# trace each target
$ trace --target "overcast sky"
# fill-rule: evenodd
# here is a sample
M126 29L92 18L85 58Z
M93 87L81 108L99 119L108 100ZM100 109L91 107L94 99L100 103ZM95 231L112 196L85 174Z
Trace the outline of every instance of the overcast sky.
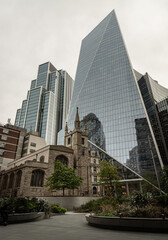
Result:
M11 118L11 122L14 123L16 110L21 107L22 100L26 99L27 92L30 87L31 80L35 79L37 75L38 65L43 63L49 61L58 69L65 69L74 79L75 76L78 58L82 39L102 20L115 8L116 12L131 61L134 68L142 73L147 72L162 85L168 88L168 82L167 78L168 74L168 0L0 0L0 98L0 123L6 123L8 118Z

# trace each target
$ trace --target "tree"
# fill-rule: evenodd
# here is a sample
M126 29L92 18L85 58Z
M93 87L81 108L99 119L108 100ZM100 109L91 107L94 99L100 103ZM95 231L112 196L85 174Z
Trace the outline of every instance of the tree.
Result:
M69 168L65 165L60 162L61 161L56 161L55 164L55 168L54 172L47 180L46 186L49 186L50 190L58 190L62 189L63 191L63 197L64 195L64 190L67 189L75 189L79 187L82 181L82 178L78 176L75 175L75 173L74 169L70 168Z
M109 196L114 195L117 193L120 187L120 182L119 184L120 177L118 176L119 174L116 167L111 164L111 162L105 161L104 161L100 163L100 173L99 171L98 175L100 178L100 183L102 183L103 182L106 187L107 191L107 193Z

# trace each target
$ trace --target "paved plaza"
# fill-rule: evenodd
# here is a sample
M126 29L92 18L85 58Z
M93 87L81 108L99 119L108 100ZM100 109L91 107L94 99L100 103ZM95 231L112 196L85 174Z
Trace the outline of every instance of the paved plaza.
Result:
M102 240L162 240L168 240L168 234L157 233L153 233L133 232L113 230L103 229L96 228L88 225L85 219L85 214L76 214L69 212L67 214L58 216L50 217L52 218L39 221L26 223L16 224L11 224L5 227L0 224L0 239L3 240L93 240L93 239L97 240L101 239Z

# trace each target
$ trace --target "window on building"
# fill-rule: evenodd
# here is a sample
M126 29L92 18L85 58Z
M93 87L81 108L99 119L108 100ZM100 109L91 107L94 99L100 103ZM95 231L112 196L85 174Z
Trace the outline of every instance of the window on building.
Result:
M3 130L3 134L4 133L8 134L9 133L9 129L4 128Z
M31 142L30 145L31 146L36 147L36 143Z
M16 187L20 187L22 175L22 171L20 170L19 170L16 175Z
M1 136L1 140L7 140L7 136L3 135Z
M94 176L94 182L97 182L97 176Z
M1 148L5 148L6 144L1 142L0 141L0 146Z
M97 168L95 167L93 168L94 172L97 172Z
M27 153L27 149L25 149L22 151L22 155L23 154Z
M0 156L3 156L4 152L4 150L0 149Z
M71 144L71 138L69 136L68 141L68 145Z
M2 189L7 189L8 177L8 175L7 174L3 176L2 187Z
M85 154L85 150L83 148L82 150L82 156L86 155Z
M92 160L94 161L94 164L96 164L96 159Z
M40 163L44 163L45 158L46 157L42 156L40 158Z
M25 141L29 140L29 136L27 136L24 138L24 142Z
M68 158L63 155L60 155L56 157L55 161L59 161L63 164L67 166L68 166Z
M30 149L30 153L32 153L36 151L34 149Z
M42 187L43 186L44 178L44 171L40 170L34 170L33 172L32 170L31 182L31 186L38 187Z
M95 187L93 187L93 194L97 194L97 188Z
M85 143L85 139L83 137L82 139L82 145L86 144Z
M24 143L24 148L27 148L28 144L28 142Z
M9 183L9 188L12 188L13 187L14 179L14 173L12 173L10 174Z

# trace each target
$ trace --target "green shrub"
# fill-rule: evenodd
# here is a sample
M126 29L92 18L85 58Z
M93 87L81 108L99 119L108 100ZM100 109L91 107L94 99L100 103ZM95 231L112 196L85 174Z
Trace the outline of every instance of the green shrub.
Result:
M153 198L152 194L150 193L137 193L133 195L130 197L130 205L134 206L143 207L147 205Z
M51 208L50 208L52 213L64 213L68 210L66 208L62 208L56 205L52 205Z
M113 216L111 217L117 216L111 213L99 213L96 215L101 216Z
M154 198L157 202L158 205L164 207L168 207L168 193L167 195L163 195L157 196Z
M28 199L30 198L8 198L8 199L0 201L0 206L1 206L5 205L7 209L9 212L24 213L34 212L38 212L42 211L47 212L49 211L49 207L48 203L47 203L43 200L39 200L36 198Z
M121 197L112 197L114 198L108 197L107 196L96 200L91 200L88 202L84 204L82 204L80 208L73 209L77 212L93 212L97 213L102 212L102 208L106 208L107 204L109 208L112 206L114 206L118 205L118 204L123 202L127 200L126 199L123 195L123 197L119 196ZM103 212L109 212L107 211L109 210L105 211Z

